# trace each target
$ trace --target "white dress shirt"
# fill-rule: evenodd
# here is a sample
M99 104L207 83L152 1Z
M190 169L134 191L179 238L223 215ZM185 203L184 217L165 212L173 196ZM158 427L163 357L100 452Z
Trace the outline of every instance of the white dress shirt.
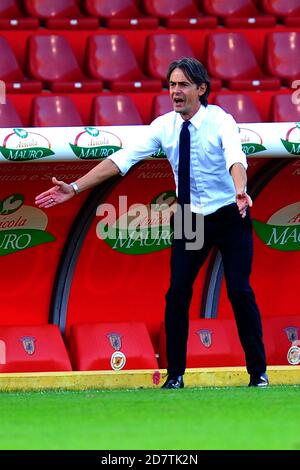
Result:
M191 197L191 211L207 215L214 212L221 207L235 202L235 190L232 178L229 172L230 167L235 163L240 163L247 169L246 155L243 153L237 125L233 117L217 106L213 105L201 106L197 113L191 118L189 127L190 135L190 155L191 169L190 173ZM180 114L173 111L156 118L146 130L139 142L118 151L109 157L118 167L122 175L126 174L132 165L154 153L161 147L165 152L173 170L176 186L178 187L179 136L183 122L184 122Z

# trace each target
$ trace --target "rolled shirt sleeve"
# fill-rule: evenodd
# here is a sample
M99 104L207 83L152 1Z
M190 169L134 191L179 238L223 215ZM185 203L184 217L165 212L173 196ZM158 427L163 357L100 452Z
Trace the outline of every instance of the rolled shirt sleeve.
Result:
M161 143L159 132L159 128L156 126L149 125L151 126L144 126L140 129L137 129L137 133L136 140L107 158L114 162L119 169L121 176L125 175L133 165L142 160L150 156L160 149Z
M226 117L223 121L220 127L219 132L222 142L222 146L226 163L226 167L229 172L232 165L236 163L241 163L244 167L246 171L248 166L245 153L243 152L238 127L236 122L230 114L226 114Z

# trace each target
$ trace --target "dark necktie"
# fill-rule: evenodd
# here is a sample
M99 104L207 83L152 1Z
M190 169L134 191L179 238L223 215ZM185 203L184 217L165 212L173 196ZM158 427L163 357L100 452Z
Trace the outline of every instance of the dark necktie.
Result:
M182 126L180 134L179 143L179 155L178 178L178 203L183 206L185 204L190 204L190 133L188 127L191 121L185 121Z

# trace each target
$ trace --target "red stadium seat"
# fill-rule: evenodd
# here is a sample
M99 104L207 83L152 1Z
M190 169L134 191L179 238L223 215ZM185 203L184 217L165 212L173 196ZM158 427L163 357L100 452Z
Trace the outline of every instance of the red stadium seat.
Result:
M143 5L146 12L150 15L152 15L160 19L163 26L170 28L213 28L217 26L217 21L215 17L204 16L200 14L193 0L143 0Z
M266 62L269 73L281 79L284 85L291 86L293 81L300 78L300 63L298 54L300 46L300 32L275 32L271 33L268 33L266 39Z
M247 123L251 122L253 123L262 121L261 117L255 104L251 97L245 94L224 94L218 93L215 98L214 103L215 104L221 107L228 113L232 115L238 123Z
M264 342L266 347L267 363L270 365L282 365L295 367L299 366L298 361L293 363L293 355L288 354L291 347L299 341L300 321L300 315L284 315L286 316L274 317L267 317L263 319ZM295 359L298 360L298 353ZM288 360L292 358L292 363ZM300 344L297 344L298 348Z
M99 25L98 20L94 18L83 17L83 15L79 8L79 4L78 0L25 0L25 5L28 15L41 20L44 21L47 28L60 29L97 29Z
M158 19L153 17L145 17L138 9L134 0L86 0L85 5L87 13L101 19L106 27L118 29L130 28L139 29L150 29L157 28L158 24Z
M276 25L276 20L275 16L268 15L260 13L252 0L203 0L203 7L207 14L214 15L218 17L221 23L230 28L243 27L272 27Z
M6 103L4 104L0 104L0 128L14 128L23 127L23 124L19 115L15 107L11 101L7 96L6 98Z
M194 52L184 36L177 34L152 34L147 37L147 51L146 55L148 58L148 72L150 76L162 80L166 83L166 75L170 62L184 56L194 57Z
M41 81L34 81L26 79L17 62L16 58L12 49L5 37L0 36L0 55L1 59L0 64L0 80L4 80L6 87L6 93L19 93L21 92L26 93L38 93L42 90L42 86Z
M0 362L0 373L23 372L40 372L63 371L71 371L72 368L61 334L57 325L46 324L48 325L30 326L0 326L0 338L5 347L5 360Z
M153 369L157 369L158 366L153 347L146 327L143 323L137 322L121 322L117 323L105 323L83 324L72 325L70 332L69 343L70 356L75 370L111 370Z
M143 122L139 112L131 97L130 96L116 95L100 95L94 99L92 110L92 124L98 126L106 126L129 125L138 125L143 124Z
M272 97L271 104L271 115L272 121L277 122L300 122L300 98L299 96L297 102L294 103L295 99L291 94L277 94Z
M19 7L17 0L1 0L0 5L0 29L37 29L39 26L39 21L35 18L25 17Z
M69 43L65 37L57 35L34 35L29 38L28 51L29 51L28 68L31 76L44 82L45 86L49 88L54 92L98 92L102 90L102 82L88 79L83 73L79 67L77 60Z
M147 69L149 75L155 78L162 80L165 86L168 86L166 79L167 72L170 62L174 61L181 57L195 57L194 53L186 38L179 34L157 34L155 33L148 36L146 42L146 57L148 58ZM212 90L219 90L221 87L221 81L218 79L212 79Z
M161 94L163 95L158 95L154 96L153 100L152 113L152 119L154 119L159 116L169 112L173 110L170 97L169 94Z
M83 124L82 120L71 98L67 96L38 96L33 99L32 108L32 125L36 127L49 127L60 126L64 127L69 126L82 126Z
M187 368L218 367L243 366L245 362L244 354L238 338L237 329L234 320L228 319L198 319L190 321L187 349ZM162 323L160 332L159 353L159 366L164 369L167 365L166 357L165 334L164 326Z
M300 0L262 0L262 7L265 12L274 15L287 26L291 27L300 25Z
M267 90L278 89L280 86L280 80L274 77L268 77L264 75L258 64L255 56L244 35L240 33L213 33L208 35L207 54L207 64L209 73L213 76L223 80L224 85L235 90Z
M88 60L88 69L91 76L104 82L105 86L109 87L113 91L119 92L140 91L160 91L162 86L161 80L154 80L144 76L139 66L132 50L127 40L124 36L113 34L105 35L93 35L88 38L87 56Z

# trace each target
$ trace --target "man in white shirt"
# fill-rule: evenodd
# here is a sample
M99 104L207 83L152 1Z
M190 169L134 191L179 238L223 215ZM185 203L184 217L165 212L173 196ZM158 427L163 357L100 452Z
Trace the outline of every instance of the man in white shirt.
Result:
M36 197L36 204L40 207L47 208L66 201L78 193L94 186L117 174L125 174L136 163L161 148L165 151L174 173L179 204L184 213L186 206L191 213L193 227L197 226L197 220L204 216L204 242L202 248L188 249L185 225L180 238L174 236L171 257L171 282L166 297L165 323L167 345L168 377L162 388L173 389L184 388L183 377L186 365L186 353L188 333L189 308L194 280L213 246L218 245L222 256L228 296L233 308L240 338L245 354L250 381L249 386L268 386L265 352L262 337L261 319L249 281L253 251L252 228L247 206L252 206L252 201L246 190L247 178L246 174L247 164L238 133L238 129L233 117L217 106L208 105L207 99L210 91L210 83L205 67L194 58L184 58L170 64L167 76L173 111L155 119L147 129L142 141L130 148L122 149L100 163L75 182L68 184L53 177L54 187Z

